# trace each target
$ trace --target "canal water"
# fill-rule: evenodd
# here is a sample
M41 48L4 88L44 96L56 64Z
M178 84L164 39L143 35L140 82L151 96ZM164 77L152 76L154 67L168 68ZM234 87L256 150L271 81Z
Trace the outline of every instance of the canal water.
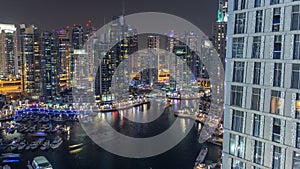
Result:
M165 153L153 157L143 158L128 158L119 156L106 151L93 142L88 136L79 122L70 122L63 124L69 126L70 126L70 134L61 134L64 141L62 145L57 149L53 150L42 151L39 149L26 151L26 150L14 152L21 154L20 162L9 164L14 169L25 169L28 161L32 162L33 157L42 155L47 157L53 166L54 169L170 169L192 169L196 158L201 148L201 144L198 143L198 129L196 125L192 128L185 138L177 145ZM134 113L138 116L140 115L138 110L146 107L141 106L118 112L110 112L101 114L112 127L119 132L132 137L148 137L156 135L167 129L176 119L173 113L174 107L167 108L165 112L161 114L159 118L152 122L146 124L136 123L126 119L122 114L127 113ZM205 160L216 162L220 156L221 147L212 144L208 144L208 154ZM84 145L77 151L71 152L67 147L71 145L78 144L83 143ZM20 136L18 134L10 134L6 135L2 135L3 139L9 139ZM179 119L186 121L189 119ZM179 130L178 132L183 132Z

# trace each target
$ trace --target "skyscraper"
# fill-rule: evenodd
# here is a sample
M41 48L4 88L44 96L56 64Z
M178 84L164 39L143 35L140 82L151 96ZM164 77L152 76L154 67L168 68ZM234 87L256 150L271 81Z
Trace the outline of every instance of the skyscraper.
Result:
M94 26L92 20L88 20L87 24L86 24L84 28L83 26L84 38L84 42L86 42L97 30Z
M224 168L251 168L296 169L300 168L300 72L300 52L300 2L295 0L233 0L229 2L228 40L227 43L225 89L224 138L223 149L224 155L223 160Z
M126 24L124 16L123 15L118 17L113 17L111 24L108 28L106 35L103 35L101 40L100 38L98 43L102 59L99 71L99 78L96 78L99 80L96 85L100 87L100 89L96 89L96 93L100 92L99 93L103 101L111 101L115 99L115 97L112 93L111 82L112 84L112 79L115 74L118 67L121 62L126 59L129 59L129 55L133 53L138 49L137 45L136 30L132 28ZM130 77L130 67L127 63L127 66L122 66L123 71L119 71L117 76L125 78ZM123 79L119 79L120 83L118 84L120 88L125 88L129 83L125 84ZM131 62L127 60L129 64Z
M69 85L71 86L73 85L73 81L75 69L76 60L78 56L79 55L73 53L76 53L75 50L81 50L84 46L84 41L86 37L85 36L84 31L84 27L80 25L74 24L74 26L70 29L71 33L70 35L71 37L71 48L70 50L71 54L69 60L68 58L69 64L68 62L69 69L66 71L69 71L67 77L68 75Z
M0 24L0 71L0 75L5 76L3 77L14 76L19 75L18 64L18 58L19 52L18 54L17 33L17 28L12 24Z
M228 13L228 0L219 0L218 18L216 22L214 23L213 24L212 36L211 39L215 48L219 54L220 57L224 66L225 66L226 47L226 40L227 42L226 35L227 31Z
M74 25L74 27L72 29L72 45L74 49L81 49L83 48L85 36L84 35L84 28L80 25Z
M147 36L147 44L148 54L150 54L151 55L150 60L151 66L155 67L155 70L151 69L144 71L143 70L143 75L146 71L149 76L148 83L152 84L156 82L163 82L161 81L160 80L160 76L166 77L165 76L165 71L163 70L164 66L164 62L162 62L161 52L160 50L162 45L161 44L161 36L153 34L151 34ZM164 80L164 78L161 79Z
M21 60L22 80L23 88L26 93L32 98L35 99L39 99L39 96L41 96L41 67L40 63L41 59L40 46L40 32L37 27L33 25L29 26L28 27L23 24L21 25L20 26L20 50Z
M70 29L63 29L59 30L55 30L58 35L58 48L59 46L58 53L58 57L60 61L60 67L59 72L62 80L60 86L64 88L70 88L71 86L71 77L72 79L71 72L71 61L72 57L71 52L72 45L71 44L71 34Z
M41 34L41 53L42 57L41 62L41 76L42 96L42 100L46 102L55 102L59 92L59 80L60 80L59 76L60 60L58 56L58 51L59 51L57 34L54 32L48 32L46 31Z

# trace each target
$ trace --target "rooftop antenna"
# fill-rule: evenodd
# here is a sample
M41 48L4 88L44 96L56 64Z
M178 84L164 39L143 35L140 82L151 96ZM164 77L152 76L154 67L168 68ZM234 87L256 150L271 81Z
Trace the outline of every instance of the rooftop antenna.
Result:
M123 0L122 9L122 16L126 15L125 14L125 0Z

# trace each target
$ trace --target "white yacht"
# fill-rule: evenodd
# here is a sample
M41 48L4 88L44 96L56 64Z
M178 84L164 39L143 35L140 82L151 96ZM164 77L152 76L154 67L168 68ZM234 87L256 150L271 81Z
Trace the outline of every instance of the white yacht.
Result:
M50 147L53 149L55 149L59 147L63 142L63 141L61 137L57 136L57 138L56 136L54 140L50 145Z
M52 165L50 163L45 156L38 156L34 158L32 162L32 165L33 169L53 169Z

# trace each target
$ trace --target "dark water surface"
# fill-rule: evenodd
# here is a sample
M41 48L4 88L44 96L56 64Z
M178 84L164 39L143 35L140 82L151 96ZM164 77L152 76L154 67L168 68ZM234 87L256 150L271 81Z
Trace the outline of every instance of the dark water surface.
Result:
M14 152L21 154L21 161L18 163L9 164L14 169L25 169L29 159L30 163L34 157L41 155L46 156L53 166L54 169L151 169L192 169L196 158L202 145L198 143L197 129L196 124L189 133L180 143L170 150L162 154L153 157L137 159L118 156L106 151L93 142L86 134L79 122L69 122L65 124L70 127L71 130L70 134L61 134L64 141L62 145L57 149L53 150L42 151L39 149L26 151L26 150ZM145 107L142 106L119 112L102 113L101 116L105 117L109 124L117 130L117 131L129 136L136 137L146 137L153 136L162 132L168 128L176 119L173 114L174 107L169 108L156 120L148 124L135 123L128 120L121 115L124 113L135 113L138 115L142 115L137 112L137 109L142 109ZM217 161L221 147L209 144L209 153L205 160ZM82 150L75 153L71 153L68 148L69 145L77 144L79 143L84 143ZM3 138L12 138L18 135L4 135ZM188 119L181 119L186 122ZM182 126L184 129L184 121Z

